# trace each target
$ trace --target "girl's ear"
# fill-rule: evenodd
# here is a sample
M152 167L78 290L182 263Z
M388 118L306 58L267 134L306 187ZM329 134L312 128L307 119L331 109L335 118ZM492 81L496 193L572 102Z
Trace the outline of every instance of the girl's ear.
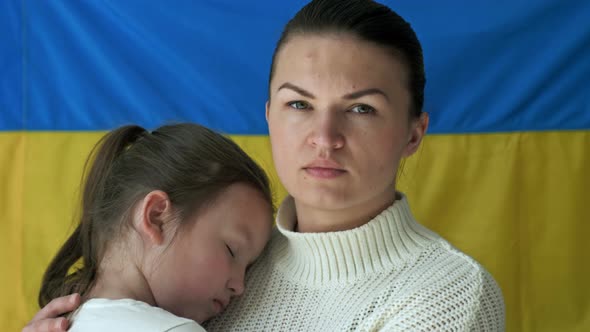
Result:
M410 130L410 134L406 148L405 147L403 157L408 157L415 153L418 149L425 134L427 130L429 122L429 116L427 113L423 112L418 120L412 122Z
M139 204L137 214L136 227L144 240L153 245L162 245L165 241L165 237L163 225L171 219L172 213L172 208L171 203L167 194L160 190L156 190L147 194Z

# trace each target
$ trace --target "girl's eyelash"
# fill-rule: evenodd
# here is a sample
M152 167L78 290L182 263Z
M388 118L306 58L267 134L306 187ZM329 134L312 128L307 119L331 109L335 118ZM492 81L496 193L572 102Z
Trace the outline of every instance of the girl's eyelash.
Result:
M235 257L233 250L230 248L230 246L226 244L226 248L227 248L229 252L232 257Z

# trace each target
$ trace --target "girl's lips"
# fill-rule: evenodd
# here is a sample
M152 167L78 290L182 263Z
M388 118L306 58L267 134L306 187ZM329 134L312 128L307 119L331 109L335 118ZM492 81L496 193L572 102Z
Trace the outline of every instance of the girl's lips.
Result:
M217 314L218 314L224 311L226 306L224 303L219 300L215 299L216 300L213 300L214 305L214 309Z

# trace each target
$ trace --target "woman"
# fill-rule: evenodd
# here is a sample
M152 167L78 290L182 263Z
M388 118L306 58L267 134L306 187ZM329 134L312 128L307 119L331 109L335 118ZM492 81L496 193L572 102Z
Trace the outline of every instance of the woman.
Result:
M230 305L224 313L204 326L211 331L282 330L370 330L425 331L465 330L504 331L504 305L500 289L483 267L413 219L406 197L395 190L396 174L402 159L417 151L428 126L428 115L422 112L425 78L421 46L409 24L389 8L368 0L317 0L306 5L286 26L273 56L266 112L274 160L279 177L290 195L282 204L277 215L277 227L266 250L248 272L245 294ZM76 297L61 299L43 309L31 323L31 327L67 323L45 318L76 308Z

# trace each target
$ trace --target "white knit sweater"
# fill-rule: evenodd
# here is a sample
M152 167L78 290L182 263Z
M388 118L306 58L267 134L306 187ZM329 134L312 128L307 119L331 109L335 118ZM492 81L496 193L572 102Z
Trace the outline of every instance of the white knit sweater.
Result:
M284 201L277 215L277 227L265 252L248 271L245 294L232 302L225 313L211 321L205 326L208 331L466 331L504 331L505 311L501 291L489 273L473 259L457 250L436 234L417 223L412 216L405 196L401 195L396 202L367 224L352 230L326 233L297 233L292 231L296 221L293 201L290 197Z

